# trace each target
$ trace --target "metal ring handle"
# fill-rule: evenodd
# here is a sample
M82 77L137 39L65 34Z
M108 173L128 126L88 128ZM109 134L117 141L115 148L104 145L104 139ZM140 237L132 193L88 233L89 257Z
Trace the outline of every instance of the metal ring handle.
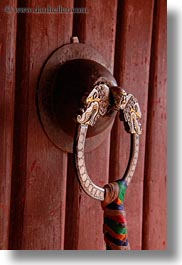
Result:
M128 169L126 174L122 178L128 186L131 180L135 170L138 158L139 148L139 135L141 134L141 130L139 120L141 117L141 113L139 105L135 97L131 94L127 94L126 91L118 87L110 87L105 83L99 82L95 84L92 90L85 100L85 107L82 111L82 115L78 115L77 118L78 125L77 130L77 134L75 140L75 151L74 149L75 157L75 161L77 172L78 179L80 183L83 190L91 197L98 200L103 201L105 197L105 189L94 184L89 175L86 168L84 152L86 136L87 134L88 126L94 126L98 118L105 115L109 109L113 109L117 111L121 111L124 115L125 122L129 125L129 131L132 135L132 152L130 161Z

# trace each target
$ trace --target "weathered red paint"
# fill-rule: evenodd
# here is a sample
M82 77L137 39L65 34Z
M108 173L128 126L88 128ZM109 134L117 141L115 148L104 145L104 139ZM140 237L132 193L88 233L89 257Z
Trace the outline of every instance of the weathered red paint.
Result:
M0 182L0 249L30 249L34 250L59 249L105 249L102 231L103 214L100 203L88 197L80 188L76 178L72 155L63 152L52 144L43 131L38 117L36 103L36 94L37 84L41 69L48 56L58 47L70 41L70 37L74 35L78 36L80 40L94 47L109 61L119 85L135 95L141 105L143 132L141 142L139 160L135 174L126 196L126 210L129 229L129 237L132 249L166 249L166 198L166 70L166 1L162 0L158 1L130 0L126 1L82 0L49 1L40 1L28 0L18 2L20 6L33 7L37 6L44 7L48 5L70 7L87 7L88 14L10 14L1 14L0 46L2 57L1 63L0 118ZM99 147L86 155L87 168L94 182L100 186L119 178L123 175L129 156L130 136L125 132L123 124L117 118L112 131ZM17 6L16 1L10 1L1 0L1 11L5 5ZM161 159L158 164L159 154Z
M148 109L146 149L145 163L144 200L143 223L143 249L159 250L163 250L167 248L167 172L167 154L166 145L167 141L166 136L167 129L166 112L166 106L167 70L166 52L167 38L167 4L165 0L156 1L154 16L155 18L153 28L152 49L152 53L150 69L150 76Z
M11 234L10 243L10 248L31 249L63 249L64 238L66 193L67 154L56 148L45 135L38 118L35 98L38 78L43 64L52 51L63 44L69 42L72 34L72 23L73 13L64 15L33 14L19 15L19 22L18 26L19 32L17 47L18 51L17 61L20 66L17 70L17 75L20 81L17 81L18 88L17 93L16 121L15 142L15 157L13 181L17 183L17 178L19 179L18 184L14 183L12 193L20 198L25 197L24 203L20 205L17 198L13 195L12 202ZM28 1L22 5L31 7L35 6L47 6L47 1ZM63 1L67 7L73 7L73 0ZM19 169L17 165L23 161L23 168ZM54 1L55 6L59 5L61 1Z
M128 230L131 245L131 249L141 249L142 243L142 225L143 213L142 209L143 205L143 184L145 156L145 145L146 131L147 109L149 76L149 69L151 50L151 41L153 17L153 1L147 1L141 0L137 1L129 0L121 3L118 7L118 26L117 39L115 54L115 74L119 85L136 96L140 105L142 114L142 134L140 138L140 148L139 157L135 173L126 195L126 211L129 229ZM116 120L112 133L111 139L110 172L110 182L123 176L128 161L130 148L130 136L125 132L123 124Z
M10 15L3 12L4 8L4 2L6 2L6 5L16 5L16 1L0 1L0 8L1 12L0 21L1 26L0 33L0 54L1 58L0 63L0 125L0 249L8 249L9 227L10 198L11 196L11 179L12 171L13 137L14 113L14 102L15 80L15 62L16 58L15 54L16 48L16 25L17 19L15 14Z

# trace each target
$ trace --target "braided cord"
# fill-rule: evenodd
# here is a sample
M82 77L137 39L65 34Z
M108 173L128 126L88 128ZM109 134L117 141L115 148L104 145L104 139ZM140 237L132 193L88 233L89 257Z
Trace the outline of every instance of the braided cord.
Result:
M124 206L124 200L127 188L127 183L123 180L119 180L115 182L106 185L105 188L109 185L109 186L114 185L112 186L118 185L119 190L119 194L117 198L111 203L104 205L104 203L102 203L102 207L104 211L104 223L103 228L104 238L106 245L106 249L109 250L129 250L130 248L128 238L128 231L126 217Z

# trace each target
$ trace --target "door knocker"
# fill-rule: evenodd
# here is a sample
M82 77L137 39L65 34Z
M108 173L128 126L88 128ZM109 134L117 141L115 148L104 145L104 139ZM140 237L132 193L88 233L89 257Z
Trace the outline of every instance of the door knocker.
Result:
M95 199L100 201L104 212L104 237L106 244L106 249L111 249L126 250L130 249L128 240L127 227L124 205L124 199L127 188L130 183L136 167L139 151L139 137L142 131L140 122L141 114L140 107L137 100L134 96L118 86L116 80L110 72L111 68L101 55L93 48L85 44L79 42L77 37L72 37L72 43L64 45L56 50L48 59L43 68L41 74L37 94L38 112L41 123L45 132L54 145L66 152L74 152L76 170L79 182L82 188L86 194ZM103 187L97 186L87 172L85 161L85 153L93 150L100 145L111 130L117 111L119 112L131 136L131 153L127 172L123 177L112 183L107 184Z
M141 133L141 125L139 121L141 114L140 108L136 98L131 94L127 94L126 91L118 87L111 87L102 81L95 84L91 92L86 99L84 103L85 107L82 111L82 114L77 116L78 127L77 130L77 135L75 141L75 162L79 181L84 191L91 197L101 201L102 207L104 211L104 224L103 231L107 249L130 250L127 232L127 226L124 207L124 199L127 187L129 185L135 170L137 162L139 150L139 136ZM110 108L123 113L120 115L124 115L124 119L127 124L132 137L132 154L128 170L125 176L115 182L107 184L102 188L94 184L88 174L85 163L84 152L85 142L88 126L94 126L100 116L104 116Z

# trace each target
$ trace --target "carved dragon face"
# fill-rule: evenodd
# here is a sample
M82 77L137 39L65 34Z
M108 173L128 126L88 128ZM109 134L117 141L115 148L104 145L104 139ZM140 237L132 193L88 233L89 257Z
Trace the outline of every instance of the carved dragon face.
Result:
M124 118L126 123L128 124L130 133L135 134L135 133L139 135L140 134L142 133L141 126L139 120L141 117L141 112L140 107L136 98L131 94L125 93L127 92L123 89L119 87L111 87L111 92L114 99L113 102L113 109L119 111L117 110L122 110L124 114Z
M77 116L77 121L82 124L89 125L93 126L96 122L97 120L100 116L104 116L106 114L109 103L109 87L105 84L99 84L95 86L88 96L85 101L85 107L82 114Z
M131 94L127 94L126 98L125 96L125 101L123 105L122 104L122 108L124 115L125 120L128 124L130 129L130 133L135 134L135 133L139 135L142 133L141 126L140 122L139 121L141 117L141 112L140 107L135 97Z
M77 121L81 124L89 125L93 126L96 122L99 117L105 115L107 111L109 104L109 87L105 84L99 83L101 84L95 85L95 86L88 96L85 101L85 107L82 114L77 116ZM141 126L139 120L141 117L141 112L140 107L136 98L131 94L127 94L125 90L118 87L112 87L111 90L112 90L112 94L114 98L114 108L115 110L119 110L119 109L123 111L125 120L128 124L130 129L130 133L134 134L137 133L138 135L142 133Z

